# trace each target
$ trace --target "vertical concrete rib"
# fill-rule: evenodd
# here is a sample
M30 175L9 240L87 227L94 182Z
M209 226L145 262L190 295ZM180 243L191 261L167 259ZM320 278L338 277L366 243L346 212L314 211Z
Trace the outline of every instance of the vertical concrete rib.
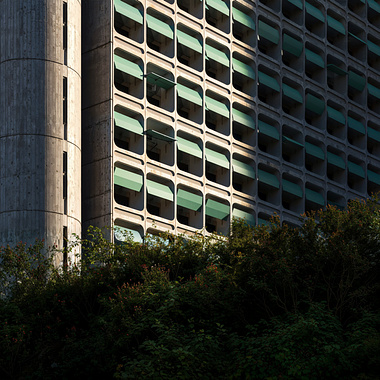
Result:
M81 161L80 157L81 135L80 101L81 97L81 61L80 50L81 6L79 0L68 0L68 32L67 65L65 65L63 50L63 0L38 0L34 1L12 0L2 0L0 4L0 187L0 244L14 244L20 241L31 243L37 238L44 238L48 246L63 246L63 227L67 225L69 234L74 233L80 234L81 223L80 204ZM65 214L63 198L63 151L68 151L68 185L67 214ZM63 76L68 77L68 110L67 137L65 140L63 122Z

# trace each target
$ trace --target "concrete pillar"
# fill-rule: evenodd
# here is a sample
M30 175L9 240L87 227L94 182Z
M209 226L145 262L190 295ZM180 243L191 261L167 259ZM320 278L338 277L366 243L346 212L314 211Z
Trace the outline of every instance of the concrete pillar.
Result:
M0 5L0 219L0 244L14 244L20 241L30 244L36 239L45 239L47 246L64 247L63 232L66 227L69 236L73 233L80 234L81 228L81 69L81 6L79 0L1 0ZM63 198L64 178L63 180L64 165L63 152L67 152L67 208ZM63 105L64 77L67 77L67 127L64 126L64 109ZM67 45L64 41L64 4L67 3ZM56 262L62 261L62 256Z

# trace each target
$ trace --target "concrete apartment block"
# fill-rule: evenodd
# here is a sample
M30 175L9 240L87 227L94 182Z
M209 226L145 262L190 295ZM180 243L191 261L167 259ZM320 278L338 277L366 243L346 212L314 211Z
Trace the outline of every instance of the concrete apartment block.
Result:
M254 224L266 223L274 211L289 225L297 225L301 213L333 205L344 207L349 199L367 196L380 189L380 105L380 4L374 1L339 1L267 0L263 1L195 0L101 0L94 2L84 0L83 71L83 120L84 140L91 139L85 148L84 167L90 186L83 189L83 224L114 225L131 232L138 241L148 232L170 231L175 233L216 232L227 233L233 216ZM123 239L120 233L115 233L116 240Z
M0 148L1 155L0 174L0 244L15 244L21 241L31 244L37 238L46 240L46 245L61 248L65 245L65 238L73 233L81 235L81 6L78 0L41 0L37 1L1 0L0 5ZM61 257L57 261L67 258Z
M278 213L282 221L296 227L300 214L332 205L343 208L351 198L365 198L380 188L380 2L373 0L261 0L119 0L43 1L27 2L4 0L0 2L1 138L1 222L0 235L3 243L42 235L61 245L65 226L69 235L89 226L118 226L140 240L148 233L228 233L232 218L242 218L252 224L266 223L274 212ZM67 170L63 168L62 153L67 151ZM67 180L67 196L63 196L63 183ZM123 240L122 233L115 232L116 241Z

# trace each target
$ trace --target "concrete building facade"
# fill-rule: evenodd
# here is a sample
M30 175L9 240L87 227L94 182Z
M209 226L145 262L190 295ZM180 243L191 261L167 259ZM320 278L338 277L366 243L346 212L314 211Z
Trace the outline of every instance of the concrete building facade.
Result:
M81 15L81 5L79 0L35 0L31 1L11 0L1 0L0 5L0 151L0 243L14 245L20 241L31 243L37 238L46 240L46 246L64 248L65 238L74 233L80 235L81 231ZM66 258L59 256L58 261Z
M58 218L50 236L60 236L65 216L62 199L60 155L68 151L68 219L73 221L72 231L90 226L117 226L132 233L136 240L142 240L145 234L166 231L177 233L228 233L232 217L243 218L250 224L266 223L275 211L289 225L298 225L300 214L332 204L343 208L349 199L367 196L380 189L380 4L374 0L261 0L109 0L35 1L26 6L20 1L3 0L0 4L1 18L1 77L7 80L0 83L2 96L0 106L2 155L0 169L1 191L1 227L14 211L19 216L11 229L0 233L3 240L16 233L22 215L28 215L38 221L33 223L25 219L23 226L36 226L31 235L37 232L40 211ZM68 139L64 138L62 123L62 79L65 71L68 79ZM28 163L21 149L24 127L32 137L38 135L42 142L34 144L33 162ZM26 171L36 170L26 181L33 194L8 201L9 195L26 189L16 181ZM61 44L64 4L67 4L67 65ZM18 25L8 19L33 19L29 7L37 7L42 22ZM6 149L22 156L14 158L15 166L6 165ZM24 28L26 35L21 45L14 36ZM82 25L82 46L78 38L80 21ZM36 96L27 97L33 85ZM82 146L79 132L82 118ZM82 199L78 188L82 178ZM116 232L115 240L124 239Z
M83 219L84 225L116 225L131 231L138 241L148 232L169 231L174 233L213 232L228 233L232 217L245 218L250 224L265 223L275 211L289 224L297 225L301 213L331 204L344 207L349 199L367 196L380 189L380 102L380 5L372 0L340 1L267 0L263 1L225 0L145 0L110 0L84 3L84 17L83 70L83 140L89 142L84 149L84 160Z

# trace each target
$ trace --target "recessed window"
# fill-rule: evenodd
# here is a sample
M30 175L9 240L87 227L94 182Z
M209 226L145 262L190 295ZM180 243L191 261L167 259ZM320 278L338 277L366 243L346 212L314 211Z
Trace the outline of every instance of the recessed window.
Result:
M233 131L233 135L234 139L246 145L251 149L255 146L255 127L256 129L255 115L251 108L244 107L241 103L233 103L232 114L232 118L233 122L232 125Z
M114 56L114 77L115 87L120 91L138 98L142 99L144 95L143 77L144 75L144 65L142 60L136 56L130 54L120 49L116 49Z
M148 8L146 17L147 31L147 43L150 49L154 50L171 58L174 56L174 24L172 19L168 17L163 14L156 11L152 8Z
M256 87L255 81L256 77L254 61L249 57L236 53L234 53L232 61L233 75L233 87L237 90L243 92L246 96L251 97L255 97Z
M153 216L161 217L166 219L173 220L174 216L174 187L172 182L168 180L158 176L149 174L146 181L147 195L147 211Z
M202 37L199 33L194 30L189 28L182 24L177 24L177 58L180 63L190 67L198 71L202 71L203 67L203 58L202 54L203 50L203 42Z
M230 55L229 50L225 47L221 45L210 39L207 39L205 47L206 71L208 76L222 82L226 84L230 84Z
M207 144L205 149L206 171L206 178L210 181L223 186L228 187L230 184L230 173L229 175L230 163L229 152L221 147L211 144Z
M247 195L252 197L255 193L255 186L256 170L254 161L248 157L237 154L234 154L232 159L233 179L233 186L234 190L245 193Z
M143 26L144 22L143 15L143 5L139 1L133 0L114 0L114 22L115 30L119 33L126 37L131 39L139 43L142 43L144 38L144 30Z
M233 4L232 12L233 22L233 36L239 41L244 43L248 45L252 48L255 47L256 41L256 36L255 32L256 30L255 15L251 9L243 6L239 3L235 1Z
M179 77L177 80L176 90L177 92L177 112L180 116L199 124L202 123L203 117L203 95L202 88L198 85L183 78Z
M258 24L258 45L259 49L262 53L267 55L277 60L280 56L281 50L279 46L280 39L280 35L279 31L278 26L269 21L265 19L260 18Z
M177 138L177 165L178 169L191 174L198 176L202 176L203 172L203 167L202 163L203 157L203 150L202 141L182 131L178 131Z
M224 235L228 234L230 225L230 205L226 200L209 195L207 195L205 204L206 228L207 232L213 233L211 232L219 233Z
M260 65L258 71L258 96L261 101L275 108L279 108L280 104L280 89L279 76L274 71L266 69L264 66Z
M203 197L201 193L191 188L185 186L179 185L176 198L177 202L177 219L179 223L199 229L202 228L203 224L202 212L203 208Z
M172 127L166 124L160 122L152 118L147 118L147 128L144 133L145 133L146 137L147 154L150 159L170 166L174 165L174 150L175 144L174 131Z
M143 123L143 119L142 115L132 111L124 107L117 105L114 111L114 141L117 147L121 149L126 150L133 152L137 154L143 154L144 147L143 130L144 130Z
M280 129L278 122L274 120L263 114L259 114L258 119L258 129L257 133L258 139L258 146L261 151L270 154L274 156L280 156L280 146L279 139L280 141L279 127Z
M173 74L163 68L158 66L148 62L147 71L145 75L146 80L146 84L147 98L148 102L153 105L164 109L171 112L174 111L174 90L176 83L175 83Z
M214 1L216 0L206 0L206 7L205 5L206 13L206 20L208 24L226 33L230 32L229 26L230 27L229 19L230 11L229 7L231 2L222 0Z
M306 183L305 186L305 212L314 211L321 209L325 207L325 200L324 193L323 189L312 183Z
M278 171L264 164L259 164L258 171L258 195L261 200L268 202L274 205L278 205L280 202L280 186L279 175Z
M206 115L206 126L210 129L220 133L227 136L230 135L230 113L229 100L215 93L210 91L206 91L205 103Z
M129 166L126 166L118 162L114 168L114 198L116 203L122 206L129 207L138 210L142 210L144 206L143 178L143 173L137 169Z

